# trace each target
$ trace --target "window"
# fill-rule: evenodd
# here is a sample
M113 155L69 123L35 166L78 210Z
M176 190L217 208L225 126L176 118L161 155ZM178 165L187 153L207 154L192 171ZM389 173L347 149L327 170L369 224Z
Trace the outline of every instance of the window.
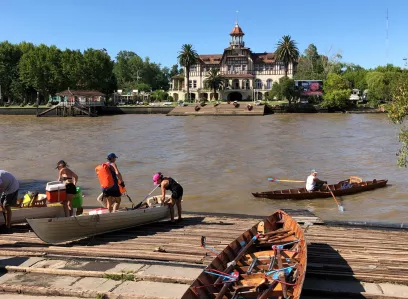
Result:
M197 81L195 80L193 80L193 88L197 88Z
M242 65L242 71L246 71L247 69L247 65L243 64L245 65Z
M202 72L205 72L203 73L207 72L207 68L206 67L202 67Z
M197 65L191 65L190 70L190 72L196 72L197 70Z
M273 83L272 79L268 79L267 82L267 89L271 89L272 87L272 81Z
M192 80L189 80L189 88L192 88Z
M262 89L262 81L260 79L256 79L255 82L255 88L258 89Z
M233 68L232 65L228 65L228 72L231 72Z

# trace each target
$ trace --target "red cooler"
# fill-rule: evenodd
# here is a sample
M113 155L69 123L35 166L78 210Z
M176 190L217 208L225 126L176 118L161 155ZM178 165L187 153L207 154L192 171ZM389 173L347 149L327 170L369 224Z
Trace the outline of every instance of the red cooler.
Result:
M46 186L46 193L47 199L50 203L59 202L66 200L66 188L65 184L59 181L54 181L52 182L48 182Z

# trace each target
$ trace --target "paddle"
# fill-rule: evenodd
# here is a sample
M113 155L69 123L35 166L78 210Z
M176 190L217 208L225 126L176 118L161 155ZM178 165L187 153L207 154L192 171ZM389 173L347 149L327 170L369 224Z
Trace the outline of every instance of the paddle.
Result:
M342 212L344 212L344 210L343 206L340 205L335 196L330 188L330 186L326 184L327 187L332 196L337 204L338 205L338 209Z
M136 205L133 209L138 209L149 196L161 185L158 185L147 195L146 196L140 203Z
M292 182L301 183L305 183L305 181L293 180L282 180L275 178L268 178L268 181L273 182Z
M125 195L132 204L132 210L134 206L134 204L132 200L128 194L127 195L127 191L126 188L121 186L120 183L121 185L121 181L119 181L119 188L122 195Z

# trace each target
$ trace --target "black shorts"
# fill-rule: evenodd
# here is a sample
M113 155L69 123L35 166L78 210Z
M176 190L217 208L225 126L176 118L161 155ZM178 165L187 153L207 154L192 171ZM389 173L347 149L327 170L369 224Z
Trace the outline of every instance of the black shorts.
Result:
M116 197L121 197L121 195L122 195L118 186L115 186L111 188L103 191L103 193L105 196Z
M69 183L67 184L66 185L66 192L67 194L71 194L75 195L76 193L76 187L73 183Z
M173 191L172 190L172 195L171 197L176 200L180 200L182 198L183 194L183 189L180 185L180 188L178 188Z
M8 194L7 194L3 192L1 195L0 203L1 201L1 203L4 207L9 206L13 206L17 205L18 192L19 190L16 191L12 193Z

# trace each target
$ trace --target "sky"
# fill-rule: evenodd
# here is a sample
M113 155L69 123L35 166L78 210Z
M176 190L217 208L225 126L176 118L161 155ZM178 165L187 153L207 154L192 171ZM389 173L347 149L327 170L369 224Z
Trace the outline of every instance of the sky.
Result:
M399 66L404 66L403 58L408 56L408 0L344 0L340 1L320 0L263 1L219 0L196 1L192 0L113 0L0 0L0 41L8 40L13 43L24 41L40 44L55 45L62 49L66 48L84 50L88 48L100 49L105 48L113 59L122 50L132 51L143 58L149 57L151 61L170 67L177 62L177 56L183 44L190 43L199 54L221 54L228 45L230 38L229 34L233 28L237 19L245 34L244 39L246 46L255 52L271 52L275 50L277 41L284 35L289 35L296 41L301 54L311 43L315 44L320 54L331 56L340 53L343 57L343 61L358 64L366 68L371 68L389 63ZM387 8L388 10L388 48L387 45Z

